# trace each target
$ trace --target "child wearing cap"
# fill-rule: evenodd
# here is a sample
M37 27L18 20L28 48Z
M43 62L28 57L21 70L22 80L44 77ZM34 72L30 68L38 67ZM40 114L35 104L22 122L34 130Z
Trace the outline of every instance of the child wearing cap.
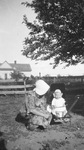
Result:
M58 117L59 118L65 117L64 116L67 112L66 106L65 103L66 103L65 100L62 96L63 94L60 89L56 89L53 94L52 107L52 114Z
M62 96L63 94L60 89L56 89L53 94L53 99L52 100L51 107L48 106L48 111L52 113L52 114L58 118L60 118L64 117L67 112L66 106L65 103L66 103L64 98Z

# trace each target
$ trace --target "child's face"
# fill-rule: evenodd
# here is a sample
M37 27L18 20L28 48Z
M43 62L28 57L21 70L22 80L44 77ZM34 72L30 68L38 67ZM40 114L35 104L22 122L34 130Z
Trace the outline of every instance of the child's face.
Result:
M58 92L56 92L52 95L57 99L58 99L62 97L62 93Z

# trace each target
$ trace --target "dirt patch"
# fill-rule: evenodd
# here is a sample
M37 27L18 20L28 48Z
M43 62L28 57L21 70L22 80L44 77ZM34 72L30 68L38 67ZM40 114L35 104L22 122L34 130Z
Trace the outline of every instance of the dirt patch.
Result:
M18 96L14 95L16 96L1 96L0 99L0 150L58 150L56 149L61 150L84 150L84 117L75 113L71 113L71 122L66 123L62 124L52 124L48 129L44 130L30 131L26 129L25 124L26 120L23 119L25 118L19 118L19 120L16 119L20 109L24 101L24 96ZM67 98L69 103L69 100L72 100L72 96L68 95Z

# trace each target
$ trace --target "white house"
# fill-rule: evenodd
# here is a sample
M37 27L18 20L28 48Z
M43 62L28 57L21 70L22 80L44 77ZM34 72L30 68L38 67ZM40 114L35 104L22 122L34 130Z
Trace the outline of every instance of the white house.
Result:
M31 72L32 70L30 64L18 64L15 60L14 63L9 63L6 61L2 62L4 63L0 63L0 78L3 79L10 79L11 78L10 73L14 71L14 70L18 71L22 73L24 73L25 76L30 77L31 76Z

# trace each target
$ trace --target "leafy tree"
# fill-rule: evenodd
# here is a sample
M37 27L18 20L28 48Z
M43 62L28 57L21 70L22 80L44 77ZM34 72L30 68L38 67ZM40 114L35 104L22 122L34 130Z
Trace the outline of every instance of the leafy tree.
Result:
M68 66L69 65L76 64L83 61L84 55L84 0L32 0L32 3L26 2L21 3L23 4L27 7L28 7L32 8L35 12L37 16L33 23L28 21L28 19L26 15L24 15L23 20L25 21L23 21L29 30L29 36L25 38L23 49L22 53L28 57L29 58L37 60L47 60L51 58L53 58L54 62L54 67L55 67L60 63L66 62Z
M24 77L23 73L21 73L18 71L14 70L14 71L10 73L11 78L14 79L16 80L14 81L18 81L20 79L24 79Z

